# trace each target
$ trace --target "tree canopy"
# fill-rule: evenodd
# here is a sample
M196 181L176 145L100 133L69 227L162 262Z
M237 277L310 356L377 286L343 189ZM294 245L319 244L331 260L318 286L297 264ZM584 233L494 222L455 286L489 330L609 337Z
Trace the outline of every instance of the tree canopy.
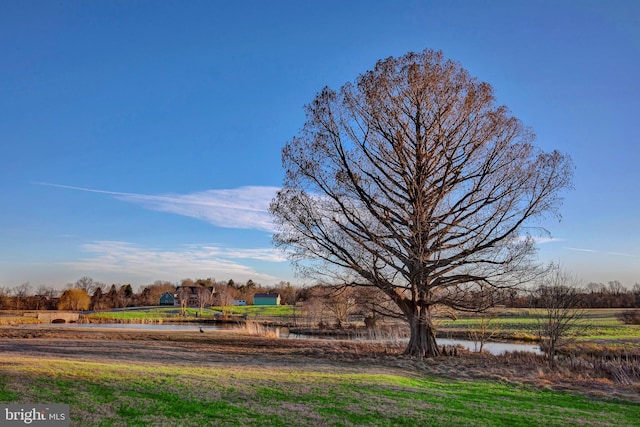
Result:
M336 90L325 87L306 108L307 119L300 133L283 147L284 183L269 207L278 229L273 242L287 251L295 266L305 275L346 284L377 287L394 301L411 327L411 338L406 353L420 357L438 355L432 318L434 308L479 309L486 299L476 297L493 288L511 286L525 279L536 249L530 226L547 214L558 215L561 191L571 186L573 168L569 157L556 151L546 153L533 145L534 133L495 101L492 86L473 77L458 63L444 58L441 52L429 50L380 60L374 68Z
M75 288L64 290L64 292L60 298L58 305L58 310L88 310L91 302L91 297L87 293L85 289Z

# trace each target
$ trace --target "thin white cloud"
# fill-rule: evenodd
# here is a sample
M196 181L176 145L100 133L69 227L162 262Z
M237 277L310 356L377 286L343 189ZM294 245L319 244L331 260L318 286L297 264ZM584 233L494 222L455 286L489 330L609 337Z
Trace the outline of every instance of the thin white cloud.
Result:
M188 277L195 278L213 277L219 279L233 278L242 281L250 279L265 284L269 284L280 279L267 274L258 273L252 266L236 261L238 259L278 262L285 261L280 251L273 249L230 249L209 245L187 245L169 250L144 247L129 242L111 241L99 241L83 245L82 249L92 256L62 264L76 271L87 272L97 275L128 277L150 281L157 280L177 280Z
M546 237L534 237L534 241L538 244L542 244L560 242L565 240L560 238Z
M592 249L582 248L569 247L565 247L563 248L569 250L573 251L586 252L593 253L597 253L598 251Z
M609 252L602 252L607 255L621 257L636 258L639 256L635 255L626 253L611 251L607 251ZM601 253L600 251L592 249L582 248L569 247L565 247L564 249L581 252L594 253Z
M612 252L607 252L608 255L618 256L634 258L637 258L637 255L627 254L628 253Z
M283 251L270 248L248 249L228 248L213 246L201 246L201 251L208 251L209 256L224 257L231 259L247 259L271 262L284 262L288 261Z
M527 239L533 239L533 241L537 244L543 244L564 241L564 239L551 237L533 236L519 236L514 240L519 241L524 241Z
M219 227L262 230L272 232L274 228L268 209L270 202L278 191L278 187L260 186L252 186L240 187L235 189L211 190L186 194L175 194L151 195L101 190L41 182L35 184L109 195L123 201L136 204L144 208L152 210L172 213L205 221Z

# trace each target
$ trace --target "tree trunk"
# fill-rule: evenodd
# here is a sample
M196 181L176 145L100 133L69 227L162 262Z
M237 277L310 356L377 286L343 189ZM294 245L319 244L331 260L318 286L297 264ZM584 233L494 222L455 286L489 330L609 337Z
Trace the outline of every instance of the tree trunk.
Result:
M440 355L440 353L437 346L434 326L425 311L423 309L423 312L409 319L410 331L410 340L403 354L421 359L425 357L435 357Z

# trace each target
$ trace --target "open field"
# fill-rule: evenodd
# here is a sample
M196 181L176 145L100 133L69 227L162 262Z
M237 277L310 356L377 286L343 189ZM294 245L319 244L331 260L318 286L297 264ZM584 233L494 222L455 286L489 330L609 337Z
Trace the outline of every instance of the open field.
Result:
M627 309L585 309L583 317L569 333L574 334L578 342L622 343L630 343L634 346L640 345L640 325L627 325L617 318L617 315ZM489 329L496 331L495 337L513 340L533 340L537 339L535 331L538 322L543 313L541 309L498 309L494 310L495 316L489 323ZM463 336L474 330L479 329L482 320L482 316L468 316L453 320L446 319L439 322L439 331L442 335Z
M280 318L286 321L293 315L294 307L280 304L280 306L246 306L212 307L205 308L201 311L197 308L188 307L184 309L184 315L179 307L153 307L133 308L110 311L99 311L86 314L84 318L90 321L100 320L119 321L182 321L186 319L191 319L212 320L226 315L231 316L238 316L252 320L268 318Z
M398 356L399 349L385 345L338 341L272 339L228 332L186 333L103 330L0 328L0 402L68 403L71 407L72 425L84 426L215 425L531 425L640 425L640 386L636 384L621 385L607 378L553 373L531 356L492 357L470 354L464 357L447 357L418 361Z

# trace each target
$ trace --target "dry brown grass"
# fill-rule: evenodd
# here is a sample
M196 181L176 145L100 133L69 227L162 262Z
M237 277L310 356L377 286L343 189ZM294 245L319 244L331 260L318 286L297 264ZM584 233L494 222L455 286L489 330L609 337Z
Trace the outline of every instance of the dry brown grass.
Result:
M25 316L18 314L13 315L9 314L0 315L0 326L17 326L23 324L38 324L41 322L37 318Z

